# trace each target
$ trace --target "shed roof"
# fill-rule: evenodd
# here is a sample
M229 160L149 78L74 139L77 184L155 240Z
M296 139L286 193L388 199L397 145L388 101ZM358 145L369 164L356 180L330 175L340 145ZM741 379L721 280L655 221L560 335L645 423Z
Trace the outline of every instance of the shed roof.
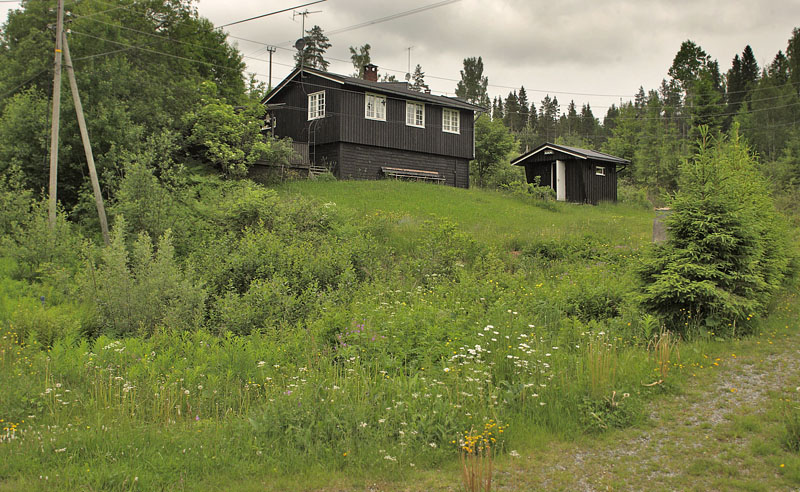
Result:
M512 166L521 164L530 157L548 150L556 151L571 155L577 159L588 160L588 159L618 164L630 164L629 160L621 158L608 154L592 150L584 149L549 143L544 143L535 149L520 156L511 162Z
M459 98L435 95L409 89L407 83L401 82L374 82L358 78L326 72L310 68L303 68L303 72L313 75L344 85L348 85L365 89L372 92L401 97L405 99L422 101L450 108L455 108L482 112L487 109L473 104ZM301 69L297 68L288 76L272 91L261 102L266 104L283 89L300 73Z

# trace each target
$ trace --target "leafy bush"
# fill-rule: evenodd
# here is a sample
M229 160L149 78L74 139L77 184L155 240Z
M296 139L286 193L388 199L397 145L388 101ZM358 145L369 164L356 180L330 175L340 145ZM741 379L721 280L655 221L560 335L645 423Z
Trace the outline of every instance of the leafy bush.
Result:
M671 205L673 212L666 222L669 230L668 240L653 247L645 259L639 274L644 285L640 301L644 308L663 317L668 324L668 328L685 332L691 329L741 330L755 315L763 312L772 295L780 285L787 271L789 255L782 222L775 210L765 182L757 168L756 162L734 128L731 138L711 141L704 135L698 155L681 167L680 191L673 196Z
M79 280L80 291L87 301L95 303L102 329L105 333L114 335L151 334L159 326L187 330L198 326L203 319L206 294L176 263L169 230L159 240L156 252L147 233L140 233L129 254L125 239L125 216L119 216L114 225L111 244L102 250L99 265L90 259L86 270Z
M61 305L50 308L34 303L19 303L9 319L10 326L15 329L20 339L32 344L38 344L46 348L52 347L58 339L73 341L79 339L86 334L91 324L89 319L81 319L81 315L88 314L70 305Z
M217 95L216 84L207 81L201 84L202 94L202 104L192 113L187 114L184 122L189 129L188 143L196 147L203 158L220 169L224 174L233 177L245 177L250 166L259 160L265 160L274 165L287 165L294 152L290 142L272 139L264 139L260 132L264 114L266 110L258 101L253 101L241 108L235 108Z
M175 209L176 204L166 187L162 185L154 174L152 169L138 162L133 162L125 170L125 175L116 194L116 202L111 210L114 216L125 216L126 233L135 235L143 232L154 238L160 237L169 229L174 229L177 221Z
M653 205L648 198L646 190L637 186L620 182L618 185L618 202L624 204L646 209L652 209Z
M17 202L21 207L5 216L13 222L9 234L3 237L3 249L8 255L16 260L16 269L12 275L17 279L40 280L49 271L54 269L72 272L77 270L79 263L79 254L85 241L73 223L69 222L62 210L57 211L55 224L50 228L48 216L48 205L45 199L30 202L29 210L26 214L24 202Z

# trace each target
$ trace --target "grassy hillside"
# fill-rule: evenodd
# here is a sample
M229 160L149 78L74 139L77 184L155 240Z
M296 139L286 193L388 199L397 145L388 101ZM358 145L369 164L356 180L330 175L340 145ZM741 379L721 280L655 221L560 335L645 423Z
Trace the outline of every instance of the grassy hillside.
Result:
M169 194L144 175L136 177L137 201L115 205L115 238L110 248L94 247L66 225L63 233L50 239L43 221L28 221L16 241L21 247L6 247L0 296L4 329L0 347L0 420L0 489L55 489L151 490L176 488L226 490L234 482L238 488L297 490L374 480L407 481L458 462L458 456L488 445L497 456L556 438L574 438L641 423L646 402L672 390L704 361L702 347L713 333L676 359L676 341L636 307L635 265L650 236L652 211L618 205L590 206L544 203L502 193L399 182L302 182L287 184L274 192L252 184L200 178L186 188ZM61 249L30 250L37 238L48 238ZM152 242L143 232L164 230L167 223L174 232Z
M431 217L444 218L454 222L474 239L508 249L518 249L521 245L547 239L589 235L604 239L608 244L638 247L651 239L653 211L623 205L605 204L596 207L564 203L536 201L528 197L503 194L491 190L477 189L466 190L443 186L383 180L379 181L348 181L332 183L328 182L298 181L289 183L278 189L287 195L299 194L334 203L348 212L353 219L380 211L420 220Z

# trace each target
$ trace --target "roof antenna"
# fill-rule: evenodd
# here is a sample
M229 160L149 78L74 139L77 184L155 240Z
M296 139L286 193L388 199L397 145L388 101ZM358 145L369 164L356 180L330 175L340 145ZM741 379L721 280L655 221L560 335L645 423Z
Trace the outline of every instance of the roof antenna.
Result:
M411 79L411 74L410 70L411 60L410 62L411 55L411 51L413 47L414 46L411 46L407 48L408 52L408 70L406 74L405 75L405 79L408 83Z
M303 12L293 11L293 22L296 16L302 16L301 33L301 38L296 41L294 47L299 51L300 65L300 70L302 73L304 66L304 56L303 51L307 43L306 41L305 20L309 14L318 13L323 11L310 11L306 8Z

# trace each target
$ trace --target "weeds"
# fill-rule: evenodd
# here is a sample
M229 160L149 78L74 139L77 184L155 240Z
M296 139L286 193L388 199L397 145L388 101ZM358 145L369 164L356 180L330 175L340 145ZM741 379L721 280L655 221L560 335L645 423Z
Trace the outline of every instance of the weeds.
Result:
M794 452L800 452L800 408L796 401L784 403L782 411L783 415L784 433L782 438L782 442L785 448Z
M672 357L680 358L677 344L677 340L671 332L663 328L649 343L648 349L652 354L660 379L654 384L659 384L667 380L667 376L671 368L672 362Z
M462 483L468 492L490 492L492 487L493 461L495 450L498 444L497 436L501 435L507 428L491 420L485 423L483 429L479 432L473 429L468 430L459 441Z

